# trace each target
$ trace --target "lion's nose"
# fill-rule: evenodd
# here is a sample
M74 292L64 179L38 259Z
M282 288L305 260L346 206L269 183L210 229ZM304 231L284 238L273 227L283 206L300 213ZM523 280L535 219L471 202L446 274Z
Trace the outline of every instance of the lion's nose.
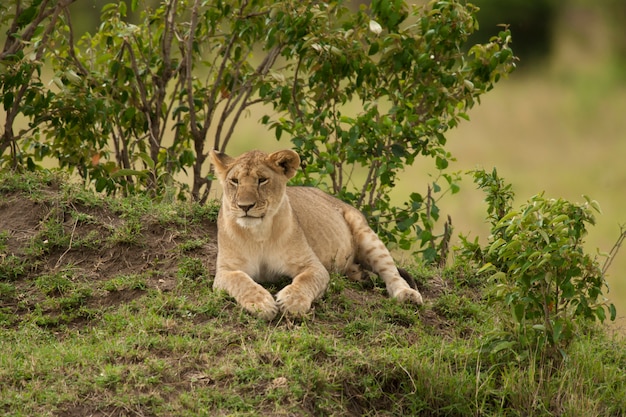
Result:
M251 204L238 204L238 207L243 211L246 213L256 205L253 203Z

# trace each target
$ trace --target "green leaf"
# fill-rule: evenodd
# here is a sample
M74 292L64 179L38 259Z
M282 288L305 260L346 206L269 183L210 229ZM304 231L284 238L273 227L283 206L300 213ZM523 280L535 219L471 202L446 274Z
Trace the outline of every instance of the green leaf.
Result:
M489 270L495 269L495 266L491 263L489 262L485 264L477 271L477 274L479 274Z
M153 171L155 167L155 163L150 156L145 152L139 152L137 155L140 159L144 161L148 167ZM126 175L135 175L133 174L123 174Z
M379 51L380 46L379 46L378 42L375 42L370 45L370 47L368 53L369 56L374 55Z
M275 127L275 136L276 140L280 140L280 139L282 135L283 130L282 125L278 124L276 124Z
M595 314L599 321L602 323L605 321L606 317L606 313L604 307L605 306L597 306L595 310Z
M4 109L6 112L10 109L13 104L14 99L14 95L12 91L8 91L4 93L3 101Z
M525 305L522 303L517 302L519 303L514 304L513 309L513 314L514 318L517 323L522 323L524 319L525 313Z
M490 354L495 354L501 351L510 349L514 348L517 344L516 342L510 341L501 341L497 343L496 343L492 349L490 349Z
M551 244L550 243L550 239L546 232L544 230L540 229L539 228L538 232L544 240L547 245Z
M437 156L436 159L436 165L437 169L442 170L446 169L448 166L448 160L439 156Z
M574 297L576 293L576 290L574 286L571 282L571 281L568 280L563 282L560 286L561 292L562 290L561 296L566 299L570 299Z

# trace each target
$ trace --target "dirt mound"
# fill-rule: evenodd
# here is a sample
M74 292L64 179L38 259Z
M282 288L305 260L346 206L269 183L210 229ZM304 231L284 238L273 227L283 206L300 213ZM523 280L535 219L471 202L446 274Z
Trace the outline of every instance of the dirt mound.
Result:
M181 263L193 259L202 264L203 270L197 273L213 276L216 253L216 225L213 218L197 214L190 217L185 213L163 213L144 207L139 211L134 207L112 207L109 199L86 194L81 198L51 183L33 193L16 191L0 194L0 285L0 312L5 320L15 321L20 315L42 306L47 296L76 298L75 302L85 306L113 306L128 302L143 295L149 289L167 291L176 287ZM65 317L64 322L81 322L80 317ZM62 316L63 304L47 307L59 310L57 316Z

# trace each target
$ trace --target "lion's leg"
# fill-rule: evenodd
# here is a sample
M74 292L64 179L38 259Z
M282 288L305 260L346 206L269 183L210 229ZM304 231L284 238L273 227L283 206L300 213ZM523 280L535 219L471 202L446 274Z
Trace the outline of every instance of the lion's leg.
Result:
M252 278L242 271L218 271L215 277L213 288L216 290L224 290L238 302L245 309L258 317L268 320L273 319L278 312L278 306L272 295L264 288L253 280Z
M382 278L386 285L386 288L391 297L398 299L400 301L409 301L418 304L422 304L423 300L421 294L416 290L411 288L408 284L406 280L402 278L394 261L390 253L378 236L369 226L361 213L355 210L346 210L343 215L352 230L357 246L357 260L365 263L370 266L372 270Z
M310 309L313 301L324 293L329 281L329 273L321 264L306 268L303 272L296 275L291 283L281 290L276 296L276 300L278 305L282 311L288 314L299 316L306 314Z

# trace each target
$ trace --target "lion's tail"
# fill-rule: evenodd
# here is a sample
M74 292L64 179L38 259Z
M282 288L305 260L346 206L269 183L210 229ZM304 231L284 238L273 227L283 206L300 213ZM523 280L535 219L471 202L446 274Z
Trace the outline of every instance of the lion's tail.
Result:
M390 253L384 244L376 234L369 226L364 216L357 210L351 207L347 207L344 211L343 215L351 230L354 238L357 250L356 259L359 264L366 266L382 278L386 285L387 290L390 295L395 298L402 292L410 288L408 282L403 278Z

